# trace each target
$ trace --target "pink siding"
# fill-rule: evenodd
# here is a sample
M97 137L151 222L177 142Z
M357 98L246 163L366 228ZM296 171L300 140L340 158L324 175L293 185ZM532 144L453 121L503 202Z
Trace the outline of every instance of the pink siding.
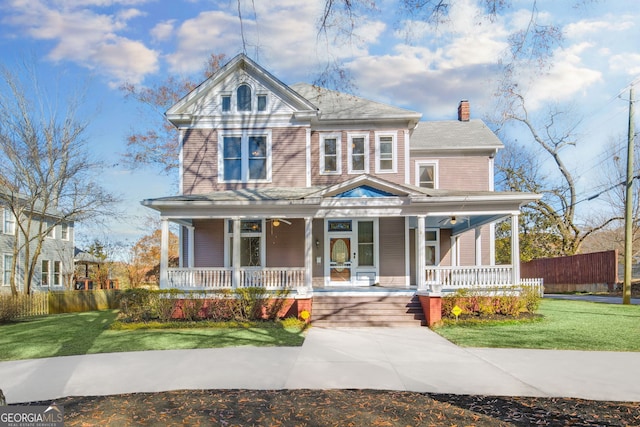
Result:
M201 130L197 129L184 131L183 138L183 194L204 194L217 191L242 188L277 187L302 187L306 185L306 128L296 127L284 129L278 128L272 129L272 183L218 183L218 139L216 130Z
M461 235L459 243L460 247L460 257L461 259L459 264L463 266L471 266L475 265L475 231L472 230ZM489 245L490 241L490 228L487 226L481 228L481 241L482 263L484 265L489 265L490 261L490 249Z
M386 217L379 220L379 234L380 284L384 286L405 286L405 221L404 217Z
M328 131L319 132L317 131L312 131L311 136L311 167L312 185L322 186L335 184L354 177L359 174L348 174L348 134L369 133L369 175L376 175L375 170L375 156L376 140L374 131L360 130L350 130L341 132L341 158L342 166L340 175L320 175L320 134L332 133ZM396 137L397 173L393 174L384 173L377 175L382 179L400 184L405 183L405 166L404 162L405 156L405 136L403 130L378 130L378 132L396 132Z
M411 184L416 185L416 177L415 166L417 161L432 161L436 160L438 163L438 180L440 189L457 190L489 191L489 159L485 156L458 156L456 157L433 157L411 158Z
M303 219L291 219L292 224L288 225L282 222L278 227L274 227L270 221L266 226L266 267L304 267L304 259L305 243L304 234L305 227Z
M194 267L224 267L224 220L219 219L213 220L194 220L195 231L194 232Z

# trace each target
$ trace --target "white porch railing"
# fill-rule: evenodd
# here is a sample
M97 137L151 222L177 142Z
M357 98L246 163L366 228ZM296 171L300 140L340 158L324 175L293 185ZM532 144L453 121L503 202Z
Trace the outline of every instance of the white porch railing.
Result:
M168 287L179 289L208 289L217 290L234 288L232 268L168 268ZM305 268L266 268L262 269L242 268L240 272L240 282L237 287L243 288L252 287L262 287L269 290L292 289L305 286Z
M426 284L441 284L444 289L453 289L487 287L496 287L512 285L513 270L511 265L503 265L499 266L475 266L441 267L426 267Z
M229 268L167 268L168 276L168 287L179 289L228 289L232 288L233 276L233 270Z

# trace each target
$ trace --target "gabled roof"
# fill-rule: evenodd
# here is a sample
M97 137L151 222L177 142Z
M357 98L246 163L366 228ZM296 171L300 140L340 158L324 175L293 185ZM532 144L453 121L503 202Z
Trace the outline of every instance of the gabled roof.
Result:
M317 108L309 101L283 83L278 79L244 54L239 54L231 60L175 104L164 113L171 122L189 119L194 105L196 105L219 83L233 73L242 72L259 80L270 86L271 90L276 93L299 114L310 115L315 115Z
M418 123L413 132L410 138L410 146L411 150L446 150L467 149L494 150L503 148L503 144L495 134L480 120L476 119L466 121L453 120L439 121L423 121Z
M421 113L369 100L352 95L331 90L305 83L296 83L290 87L315 105L319 111L319 120L326 121L359 120L371 120L390 119L407 120L415 123L422 117Z

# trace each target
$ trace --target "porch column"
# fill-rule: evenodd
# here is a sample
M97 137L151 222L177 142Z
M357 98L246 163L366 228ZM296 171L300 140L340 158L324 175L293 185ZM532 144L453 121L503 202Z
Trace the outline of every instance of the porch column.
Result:
M305 281L304 286L308 291L312 291L312 279L313 257L313 247L312 224L312 217L305 217Z
M511 253L512 275L512 285L519 285L520 281L520 262L519 239L519 214L513 214L511 217Z
M405 284L406 288L409 288L411 284L411 280L410 278L411 274L410 267L410 219L407 215L405 218L405 275L406 279L405 280Z
M456 236L452 236L451 239L451 266L458 266L458 237Z
M482 264L482 241L481 236L482 238L481 228L477 227L474 231L475 231L475 265L477 266L481 266Z
M160 265L160 289L166 289L169 287L168 278L168 261L169 231L169 222L167 218L161 218L161 242Z
M232 249L233 259L233 263L232 267L233 271L233 282L232 286L234 289L238 288L241 282L240 262L241 254L241 239L240 235L241 229L241 223L239 218L233 218L233 244Z
M188 240L188 247L187 254L188 264L188 268L194 268L195 263L194 258L194 231L195 227L191 226L187 226L188 234L187 238Z
M416 275L417 285L419 290L426 290L427 288L425 273L425 216L420 214L417 218L417 231L416 235L417 245L417 251L416 255L417 259L416 265L418 270Z

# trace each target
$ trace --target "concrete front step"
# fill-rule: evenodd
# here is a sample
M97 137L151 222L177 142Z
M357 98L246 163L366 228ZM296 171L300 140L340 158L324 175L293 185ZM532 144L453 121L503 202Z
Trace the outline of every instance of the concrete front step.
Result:
M314 296L312 306L312 324L316 326L323 326L327 327L338 326L364 327L369 326L421 326L426 322L421 305L417 297L404 295L405 296L355 296L351 297L337 296Z

